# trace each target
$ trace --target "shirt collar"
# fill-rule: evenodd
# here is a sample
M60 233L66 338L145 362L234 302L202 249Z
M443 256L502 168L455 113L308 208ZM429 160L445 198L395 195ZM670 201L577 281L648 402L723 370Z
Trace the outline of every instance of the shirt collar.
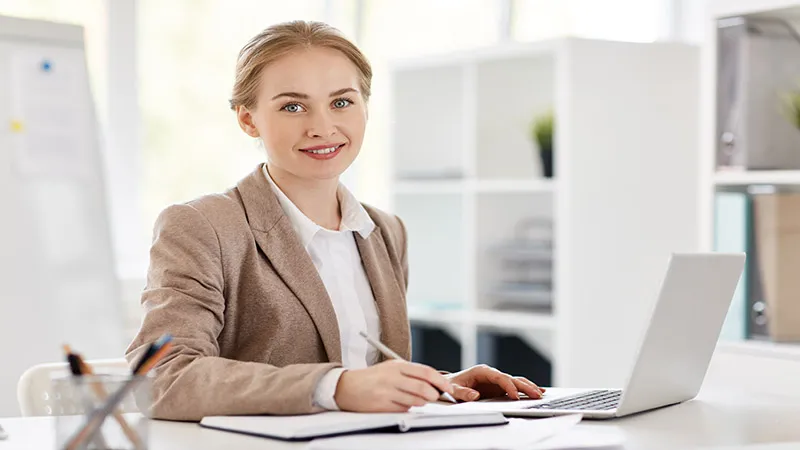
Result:
M375 228L375 223L361 204L355 197L341 182L337 189L337 196L339 200L342 218L339 232L353 231L359 233L365 240ZM324 229L310 219L294 204L276 184L267 170L267 166L265 163L262 170L281 206L299 237L303 247L307 248L314 236L319 232L337 233L337 231Z

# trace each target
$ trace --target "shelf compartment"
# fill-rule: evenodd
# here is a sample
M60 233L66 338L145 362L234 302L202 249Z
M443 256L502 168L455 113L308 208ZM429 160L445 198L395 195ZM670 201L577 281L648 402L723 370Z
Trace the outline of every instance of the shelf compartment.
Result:
M399 180L442 179L457 179L465 175L465 151L467 140L463 129L468 129L463 112L467 106L463 93L466 73L461 66L450 67L436 67L411 71L398 71L393 74L392 94L394 105L392 138L394 161L394 178Z
M552 364L549 357L538 350L527 341L519 336L498 333L488 330L480 330L477 337L478 342L477 355L479 363L483 363L515 376L522 376L541 386L552 386Z
M502 305L504 299L514 298L509 304L519 304L520 294L524 294L518 288L526 284L546 285L552 288L553 254L553 197L546 193L481 193L477 195L476 278L477 305L488 310ZM542 306L541 297L530 295L530 306Z
M412 323L411 328L412 356L412 361L418 363L425 364L440 370L451 372L456 372L462 369L461 352L462 354L462 346L458 339L458 337L444 329L429 325Z
M396 194L394 201L394 211L403 221L406 227L408 236L409 285L407 294L409 307L457 309L463 307L467 297L466 266L465 268L466 252L464 243L465 225L467 220L464 216L463 195L455 193L422 195L410 194Z
M462 325L465 321L465 316L466 312L461 308L453 307L449 308L445 307L436 307L429 305L423 305L416 304L408 306L408 315L411 322L417 324L435 326L455 326Z
M530 178L540 176L542 172L537 143L530 137L531 122L537 117L554 109L555 57L551 54L543 54L536 57L524 57L495 59L478 63L477 68L477 174L480 179L507 178Z

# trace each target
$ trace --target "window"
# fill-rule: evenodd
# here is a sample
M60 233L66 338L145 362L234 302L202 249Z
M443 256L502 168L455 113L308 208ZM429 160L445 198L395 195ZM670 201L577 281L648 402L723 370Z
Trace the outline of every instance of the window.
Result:
M550 38L567 35L601 39L641 42L653 41L663 36L665 32L665 17L671 0L547 0L515 0L513 4L513 16L512 21L513 35L515 39L525 41Z
M140 191L143 202L143 231L149 238L154 220L162 209L172 203L186 201L201 195L221 191L232 186L266 157L255 141L240 130L229 104L237 56L240 49L250 38L271 24L293 19L323 20L326 14L326 2L319 0L296 2L277 0L240 0L233 2L218 0L187 0L181 1L139 0L138 42L140 87L140 101L143 123L143 178ZM334 2L344 8L352 8L351 2ZM347 27L347 21L342 17L343 28Z

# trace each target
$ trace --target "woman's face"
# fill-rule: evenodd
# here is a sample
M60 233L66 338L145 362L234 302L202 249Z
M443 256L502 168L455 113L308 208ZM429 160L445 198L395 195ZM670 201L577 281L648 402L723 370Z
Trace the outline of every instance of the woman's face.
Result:
M271 168L287 172L297 177L312 180L320 180L336 178L347 169L359 153L362 144L367 118L367 109L359 88L359 73L355 65L342 53L333 49L312 47L290 53L265 67L261 75L256 108L252 111L242 107L238 111L238 119L243 130L253 137L260 137L264 143Z

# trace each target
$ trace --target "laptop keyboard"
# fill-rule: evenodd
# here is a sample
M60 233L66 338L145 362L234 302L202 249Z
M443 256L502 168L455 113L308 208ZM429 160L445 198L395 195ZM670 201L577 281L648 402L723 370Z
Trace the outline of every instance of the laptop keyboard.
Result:
M593 390L553 400L545 403L541 403L531 406L525 409L547 409L570 410L611 410L618 407L622 391L620 390Z

